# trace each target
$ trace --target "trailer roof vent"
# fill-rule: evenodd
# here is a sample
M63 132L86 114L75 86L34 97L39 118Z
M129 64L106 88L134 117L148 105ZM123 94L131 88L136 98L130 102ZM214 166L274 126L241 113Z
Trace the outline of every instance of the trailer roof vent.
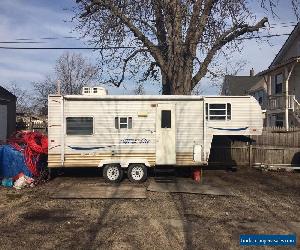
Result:
M82 95L89 95L104 96L108 94L107 90L105 88L101 87L83 87L82 90Z

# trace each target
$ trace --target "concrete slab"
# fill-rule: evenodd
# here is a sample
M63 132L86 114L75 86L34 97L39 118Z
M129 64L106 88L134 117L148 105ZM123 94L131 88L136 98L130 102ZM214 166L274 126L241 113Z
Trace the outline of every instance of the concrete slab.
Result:
M181 179L177 178L175 182L167 182L169 183L161 182L157 182L154 180L150 180L150 184L147 189L147 191L157 192L176 193L192 193L196 194L215 195L232 196L234 194L226 188L222 187L216 187L206 184L199 184L194 182L193 180L181 178Z
M75 186L71 186L67 185L62 187L62 186L58 187L57 190L51 193L49 197L56 199L143 199L147 198L146 193L146 189L143 185L125 184L116 185L110 184L98 183L82 183L84 184L79 184Z

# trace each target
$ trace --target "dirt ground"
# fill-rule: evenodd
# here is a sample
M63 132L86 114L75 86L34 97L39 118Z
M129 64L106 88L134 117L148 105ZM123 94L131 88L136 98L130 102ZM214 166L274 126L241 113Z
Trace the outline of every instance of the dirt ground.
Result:
M7 249L152 249L242 249L239 245L239 234L289 234L295 232L300 236L300 173L274 172L263 172L253 169L240 167L237 172L228 172L223 170L213 171L205 171L203 183L227 188L235 194L234 196L219 196L192 194L176 194L148 192L146 199L51 199L50 194L59 185L67 180L75 183L89 181L103 181L101 177L73 176L61 176L43 185L18 191L1 187L0 192L0 249Z

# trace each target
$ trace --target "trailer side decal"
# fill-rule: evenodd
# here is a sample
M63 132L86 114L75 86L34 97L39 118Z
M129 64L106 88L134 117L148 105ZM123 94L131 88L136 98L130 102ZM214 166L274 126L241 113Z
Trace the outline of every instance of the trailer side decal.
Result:
M74 150L91 150L102 149L112 147L115 145L109 145L109 146L93 147L87 147L71 146L67 146L70 148Z
M250 127L236 128L223 128L209 127L209 128L217 130L228 131L241 131L246 130Z
M150 142L150 140L146 138L137 139L131 138L124 138L126 139L121 139L120 142L122 144L149 144Z

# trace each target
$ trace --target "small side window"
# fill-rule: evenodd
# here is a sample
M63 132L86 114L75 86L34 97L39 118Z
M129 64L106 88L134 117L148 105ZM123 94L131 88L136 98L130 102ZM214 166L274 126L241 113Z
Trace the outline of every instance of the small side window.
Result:
M162 110L161 113L161 128L171 128L171 110Z
M125 128L127 128L128 123L127 122L127 117L120 117L119 123L119 127L120 129Z
M231 120L231 105L230 103L220 104L207 104L206 102L205 112L206 110L206 120Z
M132 117L115 117L115 128L118 129L132 129Z

